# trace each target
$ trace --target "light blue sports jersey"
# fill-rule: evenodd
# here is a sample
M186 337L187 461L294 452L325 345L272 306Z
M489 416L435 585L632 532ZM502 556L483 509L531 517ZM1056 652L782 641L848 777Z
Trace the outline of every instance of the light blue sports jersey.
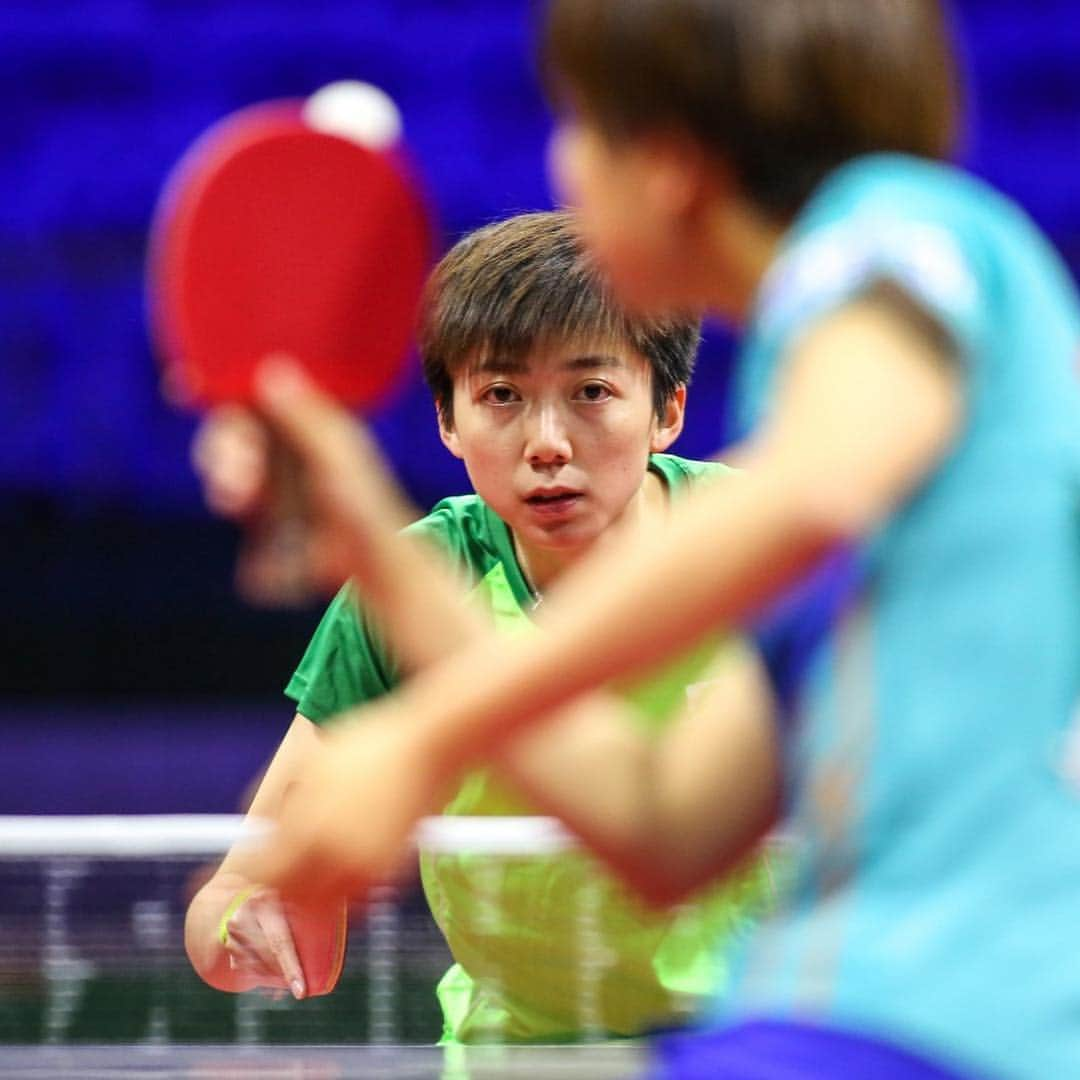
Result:
M757 934L741 965L736 1014L798 1017L886 1036L980 1074L1038 1079L1080 1076L1080 781L1068 779L1070 726L1080 713L1080 307L1066 269L1022 211L986 186L951 168L889 154L861 159L836 172L810 201L762 288L740 372L747 419L760 419L782 357L809 323L884 278L902 286L953 337L965 389L964 425L945 461L879 532L853 551L839 552L763 620L761 637L783 702L786 811L801 850L790 905Z

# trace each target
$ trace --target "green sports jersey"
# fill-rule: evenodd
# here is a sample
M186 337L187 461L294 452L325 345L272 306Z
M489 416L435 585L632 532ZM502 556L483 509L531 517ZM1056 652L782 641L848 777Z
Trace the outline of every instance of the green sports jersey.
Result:
M584 854L504 859L426 854L421 857L421 877L426 897L456 961L439 984L439 997L445 1019L444 1042L573 1040L588 1022L612 1035L629 1036L686 1019L725 976L717 967L717 942L738 931L769 894L768 871L762 859L697 903L668 913L648 911ZM330 605L286 691L302 715L319 724L351 706L389 692L397 680L396 668L346 586ZM433 541L466 575L470 586L505 632L531 632L528 612L537 602L520 568L509 529L477 495L446 498L408 531ZM731 643L715 636L624 691L645 731L657 732L675 715L690 686L707 680ZM536 812L486 770L470 773L443 812L456 815L521 815ZM663 480L673 499L695 482L730 472L722 465L657 454L650 458L650 469ZM583 959L582 948L601 952L599 965ZM580 931L584 919L590 920L592 938Z

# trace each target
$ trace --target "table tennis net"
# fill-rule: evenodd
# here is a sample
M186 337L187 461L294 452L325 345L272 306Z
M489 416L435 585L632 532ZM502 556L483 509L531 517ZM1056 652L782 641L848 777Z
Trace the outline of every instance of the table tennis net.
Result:
M308 1043L431 1044L439 1039L443 1024L435 989L453 959L418 885L379 891L365 910L354 913L343 975L333 994L300 1002L257 993L225 994L205 986L191 968L182 945L185 905L200 879L239 835L240 820L233 816L0 818L0 1044L287 1044ZM526 860L546 860L544 873L558 873L561 862L585 858L565 829L548 818L435 818L421 824L417 844L438 867L468 865L471 887L485 886L475 897L476 932L497 942L507 928L498 908L503 876ZM597 896L585 889L570 916L578 974L573 977L571 1018L581 1042L605 1038L600 975L611 959L613 942L605 941L596 924ZM517 970L506 979L565 979L564 957L541 934L528 955L529 971ZM497 1026L484 1037L513 1042L513 1034Z

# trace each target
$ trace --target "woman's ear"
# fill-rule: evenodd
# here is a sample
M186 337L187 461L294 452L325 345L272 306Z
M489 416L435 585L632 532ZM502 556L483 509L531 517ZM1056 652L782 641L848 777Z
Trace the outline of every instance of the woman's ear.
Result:
M650 452L663 452L671 446L682 432L684 423L686 397L687 391L685 386L679 386L674 390L665 403L663 414L658 419L650 443Z
M460 447L460 441L454 428L452 418L443 407L436 405L437 422L440 438L443 444L450 452L454 456L459 459L463 459L463 454Z

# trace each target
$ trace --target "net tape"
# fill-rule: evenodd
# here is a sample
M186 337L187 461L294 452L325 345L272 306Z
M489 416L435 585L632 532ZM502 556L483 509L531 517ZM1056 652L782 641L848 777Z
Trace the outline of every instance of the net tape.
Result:
M84 815L0 816L0 858L71 857L106 858L184 857L223 853L237 843L255 841L269 832L269 823L246 820L242 815ZM417 849L435 854L515 855L551 855L578 849L581 845L558 819L543 816L501 817L438 816L421 820L414 836Z

